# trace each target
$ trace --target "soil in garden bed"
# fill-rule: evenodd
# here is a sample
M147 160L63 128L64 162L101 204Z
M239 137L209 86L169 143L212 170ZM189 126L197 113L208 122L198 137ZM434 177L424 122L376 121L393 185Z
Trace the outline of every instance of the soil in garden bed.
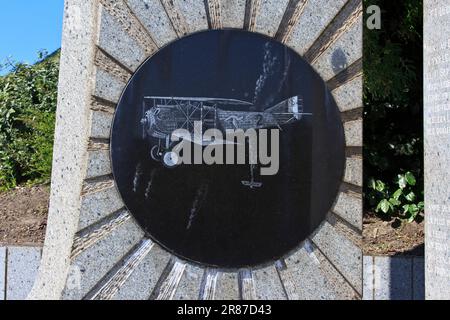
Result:
M42 185L31 187L20 187L4 193L0 193L0 245L40 245L44 242L47 219L50 192L48 185Z
M20 187L5 193L0 193L0 245L40 245L44 243L50 191L48 185L41 185L32 187ZM363 249L365 255L423 255L424 233L424 222L402 223L396 220L384 221L375 215L368 213L364 216Z
M364 218L363 237L363 250L365 255L384 256L405 255L424 256L424 223L423 219L409 223L394 219L384 221L379 217L371 213L366 213Z

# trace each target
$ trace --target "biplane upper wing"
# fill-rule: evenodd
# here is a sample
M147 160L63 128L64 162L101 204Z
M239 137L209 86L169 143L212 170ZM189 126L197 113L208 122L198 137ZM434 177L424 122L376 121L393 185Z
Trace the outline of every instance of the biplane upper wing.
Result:
M197 97L174 97L152 96L146 96L148 97L144 97L144 99L156 100L160 101L164 101L171 102L169 101L182 102L203 102L216 104L221 105L253 105L252 103L235 99L210 98L202 97L201 98Z

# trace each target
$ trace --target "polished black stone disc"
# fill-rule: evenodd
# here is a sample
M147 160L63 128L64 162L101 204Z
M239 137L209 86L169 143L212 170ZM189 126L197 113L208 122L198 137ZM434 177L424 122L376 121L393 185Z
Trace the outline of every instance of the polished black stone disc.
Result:
M223 30L197 33L170 44L148 59L136 72L127 86L119 102L113 126L111 143L113 172L120 193L129 211L151 239L177 256L202 265L233 268L262 265L280 259L295 249L320 226L335 200L343 175L345 160L345 139L339 111L326 85L313 68L291 49L262 35L238 30ZM280 165L277 175L265 176L260 174L261 165L238 164L232 165L177 165L172 153L174 145L168 137L174 129L183 128L191 133L195 122L200 120L204 130L214 128L221 130L237 128L274 129L280 129Z

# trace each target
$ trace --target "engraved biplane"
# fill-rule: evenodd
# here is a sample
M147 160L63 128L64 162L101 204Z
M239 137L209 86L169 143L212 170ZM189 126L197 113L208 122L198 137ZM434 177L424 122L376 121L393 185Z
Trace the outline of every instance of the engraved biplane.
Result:
M173 157L172 149L177 143L171 142L172 134L179 129L184 129L192 134L191 142L205 146L213 144L235 144L234 141L215 139L204 139L200 142L194 138L195 123L201 123L203 132L212 129L219 129L225 136L226 130L240 130L257 129L280 128L284 125L299 121L305 116L312 115L303 111L303 101L298 95L286 100L262 112L240 111L244 109L252 109L253 103L232 99L200 98L172 97L161 97L153 96L144 98L143 111L144 116L142 120L144 138L149 137L159 140L151 149L151 159L162 162L167 167L171 168L176 166ZM242 182L246 186L254 189L262 185L254 181L254 170L256 166L252 165L251 170L252 181Z

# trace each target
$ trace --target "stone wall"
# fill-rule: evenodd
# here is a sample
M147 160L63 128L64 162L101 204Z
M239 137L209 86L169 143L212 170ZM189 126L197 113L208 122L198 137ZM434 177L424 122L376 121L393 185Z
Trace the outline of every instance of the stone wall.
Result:
M31 290L37 274L41 258L42 248L40 247L19 247L12 246L8 247L0 247L0 300L25 300Z
M384 257L364 256L364 273L363 277L364 281L363 300L425 300L425 268L424 257L404 256Z
M364 256L363 293L363 300L424 300L425 296L424 261L424 257L384 257ZM21 300L26 298L31 289L37 273L41 255L41 247L0 247L0 300ZM263 292L258 291L261 299L265 297ZM247 294L252 292L245 292L242 294ZM179 294L177 298L183 298ZM248 276L243 279L249 279Z

